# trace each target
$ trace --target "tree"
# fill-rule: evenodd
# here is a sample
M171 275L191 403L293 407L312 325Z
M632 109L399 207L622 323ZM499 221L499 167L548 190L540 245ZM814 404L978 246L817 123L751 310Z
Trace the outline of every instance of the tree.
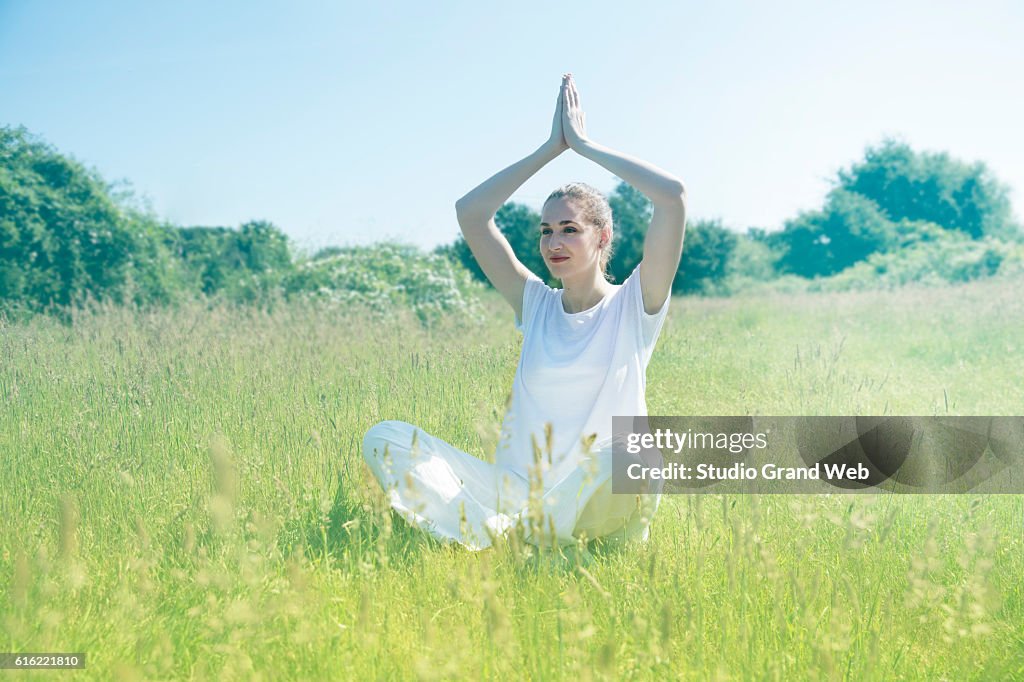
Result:
M525 205L512 202L508 202L500 207L495 216L495 222L501 232L509 242L516 256L528 269L539 277L553 283L549 278L548 270L539 249L540 231L539 233L540 215ZM451 245L437 248L437 252L442 253L462 265L478 280L489 283L463 237L459 235Z
M291 246L287 235L272 223L264 220L246 222L241 226L235 239L238 259L238 266L252 272L265 272L288 269L292 262Z
M786 222L782 231L768 237L767 243L782 254L778 262L778 270L807 277L830 276L866 259L873 254L901 248L908 244L952 237L954 231L974 239L988 236L1004 239L1021 239L1019 227L1012 220L1007 188L995 180L983 163L969 164L953 159L946 153L915 152L906 144L886 138L880 145L866 148L864 159L839 172L834 186L821 210L805 212Z
M692 222L686 229L682 258L672 286L673 293L711 293L721 289L726 275L726 268L737 241L736 235L722 226L720 220ZM615 250L608 269L618 283L624 281L643 258L644 243L653 213L653 205L646 196L626 182L620 181L609 198L615 227Z
M738 239L737 235L723 226L720 220L711 220L695 221L687 226L681 263L673 282L672 289L673 293L686 294L713 294L723 290L728 266L737 245Z
M730 287L741 287L752 282L766 282L778 276L775 263L781 258L781 253L770 245L767 232L761 228L751 227L743 234L738 234L736 243L726 268L727 272L726 277L731 280Z
M873 201L861 195L841 189L835 189L828 195L824 208L818 211L805 212L786 222L783 231L772 236L771 245L779 246L782 253L778 266L780 271L805 277L826 276L834 274L878 251L894 247L898 241L897 228L881 211Z
M864 160L839 173L837 187L865 197L875 202L881 211L892 221L908 220L930 222L948 229L961 230L976 239L985 236L1014 239L1021 238L1020 227L1013 222L1008 188L996 180L986 165L981 162L970 164L952 158L946 153L915 152L907 144L886 138L881 144L866 150Z
M170 266L150 223L122 210L111 195L110 188L97 173L62 155L23 128L0 127L0 304L22 303L32 309L69 305L90 296L121 301L130 293L144 300L155 292L130 290L129 282L148 284L167 294L168 273L159 270Z
M172 228L165 235L169 249L182 263L190 281L192 289L209 295L228 289L236 289L241 280L257 275L268 276L275 271L278 275L292 268L291 245L286 235L269 221L252 221L242 225L239 230L225 227L194 227Z
M653 214L652 204L646 196L624 181L620 181L609 198L609 203L612 209L614 229L614 251L607 269L615 281L621 283L626 279L643 257L644 240Z

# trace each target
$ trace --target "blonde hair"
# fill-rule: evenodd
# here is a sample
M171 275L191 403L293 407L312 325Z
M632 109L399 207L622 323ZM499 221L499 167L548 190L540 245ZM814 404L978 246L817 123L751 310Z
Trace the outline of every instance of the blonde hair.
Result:
M608 200L599 190L585 183L573 182L562 186L554 190L545 200L544 205L555 199L572 199L581 212L584 221L594 226L599 233L607 229L609 233L609 238L602 248L602 252L599 261L602 273L608 281L613 281L612 277L607 270L607 266L613 253L614 236L612 211Z

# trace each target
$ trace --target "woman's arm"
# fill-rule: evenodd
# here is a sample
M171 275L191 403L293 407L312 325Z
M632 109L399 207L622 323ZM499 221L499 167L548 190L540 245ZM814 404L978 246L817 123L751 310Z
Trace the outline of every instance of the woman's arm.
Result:
M598 144L588 138L585 129L585 116L580 106L578 92L570 74L567 84L563 89L563 133L569 147L581 155L599 164L643 193L652 201L654 208L652 219L645 239L643 257L640 266L640 276L645 310L650 314L658 312L671 292L671 286L681 258L685 228L685 187L679 179L669 173L650 164Z
M501 171L478 186L456 202L457 217L463 236L484 273L492 284L512 306L517 316L521 319L524 285L531 273L518 259L508 241L496 226L494 216L503 203L527 180L548 163L569 148L562 133L562 103L567 80L563 77L549 139L531 154Z

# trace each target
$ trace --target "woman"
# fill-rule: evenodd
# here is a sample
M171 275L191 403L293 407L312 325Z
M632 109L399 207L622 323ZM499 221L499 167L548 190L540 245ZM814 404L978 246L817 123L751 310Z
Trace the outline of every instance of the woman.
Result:
M400 421L387 421L370 428L364 439L364 457L398 513L441 540L456 541L474 550L490 546L495 537L518 525L527 541L540 546L576 544L580 539L645 540L660 494L611 494L612 415L645 415L646 368L669 307L670 288L681 257L685 220L685 189L679 179L651 165L595 143L588 136L575 82L570 73L563 77L549 139L533 153L490 178L456 202L458 220L465 239L487 277L515 311L515 326L525 337L494 464L487 463ZM599 164L644 193L654 204L653 216L645 240L642 261L621 286L608 281L606 267L612 250L613 230L610 207L601 193L577 182L554 191L543 206L540 228L540 251L551 274L562 282L561 290L548 287L519 261L493 220L497 210L529 177L568 148Z

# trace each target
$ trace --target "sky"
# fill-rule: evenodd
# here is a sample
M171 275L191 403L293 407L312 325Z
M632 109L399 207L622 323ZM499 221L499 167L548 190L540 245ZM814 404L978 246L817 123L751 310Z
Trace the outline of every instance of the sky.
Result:
M535 150L548 136L562 72L575 73L591 139L669 170L686 182L689 219L719 219L731 229L777 228L800 212L820 207L837 171L862 158L866 147L892 135L923 151L944 151L967 162L982 161L1010 188L1015 214L1024 217L1024 97L1020 86L1024 65L1024 2L639 2L489 3L165 2L66 2L0 0L0 125L21 125L112 181L126 180L160 218L182 225L236 226L253 219L271 220L305 249L398 240L429 248L456 239L455 201L489 176ZM568 151L524 184L511 198L538 208L553 187L582 180L610 192L617 181L608 171Z

